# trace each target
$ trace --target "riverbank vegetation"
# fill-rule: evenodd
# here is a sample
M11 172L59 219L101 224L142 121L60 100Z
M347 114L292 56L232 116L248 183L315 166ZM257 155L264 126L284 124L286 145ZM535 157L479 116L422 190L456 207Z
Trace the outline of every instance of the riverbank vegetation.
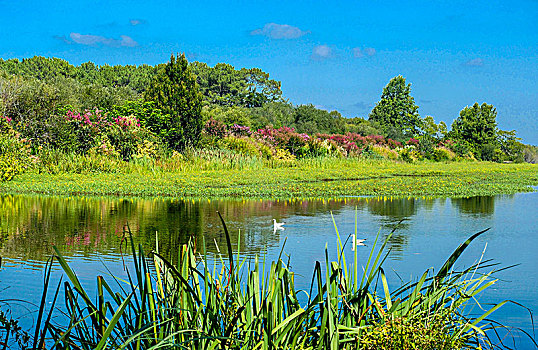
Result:
M437 272L428 269L418 280L404 283L398 288L389 285L382 266L388 254L385 248L390 236L383 242L375 241L369 254L355 249L352 258L343 253L352 242L337 233L337 254L330 257L327 249L324 258L316 262L308 290L298 290L295 286L296 276L283 259L267 263L261 256L248 261L233 246L225 224L226 246L219 253L211 255L196 250L192 242L182 247L178 253L178 264L174 265L156 251L149 255L131 243L132 258L127 280L97 276L97 293L86 289L59 250L45 269L44 290L32 335L18 328L16 332L2 331L6 345L15 340L22 348L87 349L151 349L177 347L188 349L400 349L412 348L431 349L477 349L502 348L503 344L496 331L505 327L489 319L493 312L509 301L502 301L476 313L477 297L495 282L496 263L482 259L462 270L455 269L456 262L471 242L486 231L476 233L458 247ZM58 262L66 276L66 282L51 286L52 264ZM54 317L59 309L63 310L61 317ZM363 272L359 267L359 259L365 267Z
M519 168L507 166L503 169L475 162L484 161L519 163L536 161L536 148L521 144L513 131L504 131L497 128L495 107L485 103L464 107L449 130L444 122L436 123L432 116L420 117L409 85L402 76L394 77L387 85L368 118L344 118L337 111L328 112L309 105L292 106L282 95L280 82L270 79L268 74L258 69L237 69L224 63L211 67L199 62L188 63L184 55L171 57L168 63L155 66L96 66L90 62L74 66L63 60L34 57L29 59L0 61L0 180L5 182L24 172L27 182L6 186L6 190L27 191L37 179L56 181L58 176L85 181L83 174L92 173L94 178L108 181L111 173L121 174L116 182L144 181L145 176L133 177L132 173L157 173L170 181L202 171L223 171L215 186L224 186L229 180L223 177L240 178L240 184L229 183L233 187L254 183L255 172L266 171L279 177L309 181L303 173L310 167L310 180L316 178L347 181L365 177L356 169L376 167L386 161L401 163L405 175L408 164L419 164L416 171L437 171L434 163L453 162L455 172L464 167L490 169L510 173ZM130 195L160 194L181 195L266 195L266 193L232 189L227 193L212 190L213 184L201 183L191 192L168 188L121 191L116 193ZM376 184L364 190L307 190L304 195L357 194L448 194L445 190L381 191L382 185ZM289 195L272 185L271 191L279 195ZM51 188L35 187L36 192L57 191ZM345 171L356 171L353 175L334 175ZM114 193L95 188L94 194ZM462 191L455 190L456 195L467 195ZM530 185L537 182L516 181ZM477 183L472 179L466 183Z
M177 160L163 163L155 162L150 163L142 162L127 163L127 167L119 168L115 163L120 161L103 158L91 158L75 155L66 159L58 158L48 171L41 172L36 171L28 172L0 185L3 193L30 193L64 195L102 195L138 197L215 198L229 197L242 198L312 198L344 196L401 196L467 197L481 195L507 194L534 190L530 186L538 183L538 174L533 164L501 164L486 162L430 163L409 164L380 160L360 160L345 158L329 158L325 157L297 160L291 164L276 162L271 164L254 157L234 157L228 153L215 152L207 158L198 151L191 160L189 154ZM98 168L96 172L87 169Z

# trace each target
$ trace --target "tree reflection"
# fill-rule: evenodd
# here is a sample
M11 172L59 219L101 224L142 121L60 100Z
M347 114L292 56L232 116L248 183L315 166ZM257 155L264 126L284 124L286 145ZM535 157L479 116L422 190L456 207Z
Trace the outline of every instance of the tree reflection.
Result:
M140 243L147 252L155 249L158 239L159 251L170 260L177 261L180 246L193 238L199 252L203 251L204 241L206 251L215 254L228 252L223 227L217 211L221 213L228 227L233 248L252 255L262 252L269 246L279 245L280 236L272 233L272 218L283 219L293 215L313 216L332 212L336 214L348 203L348 199L328 200L252 200L248 201L242 200L213 201L207 200L158 200L74 197L76 198L45 196L0 196L0 231L5 237L1 250L2 256L32 260L46 260L52 253L52 246L56 246L67 255L76 253L86 255L97 253L114 254L126 253L125 249L120 249L120 242L125 241L125 226L129 227L136 244ZM236 246L240 240L241 247Z
M462 213L466 214L479 215L490 216L494 214L495 200L495 196L475 196L477 197L463 198L452 198L451 201L452 205L457 208Z
M408 227L409 219L416 215L419 202L417 199L411 198L371 198L366 204L367 209L371 214L379 216L383 218L383 225L386 229L383 234L384 240L390 232L393 232L391 239L387 244L390 249L397 255L401 253L408 244L408 236L404 229Z
M52 245L56 246L67 255L78 254L89 255L97 253L114 256L127 252L124 248L120 250L120 242L125 241L124 228L129 225L135 244L140 243L146 252L155 249L158 238L159 252L172 261L177 261L181 245L192 239L201 253L204 249L211 254L227 254L227 246L222 224L217 212L221 213L227 225L234 250L240 249L243 254L251 255L263 253L267 248L280 245L287 232L273 234L272 218L282 221L295 217L328 217L330 213L335 215L355 207L381 219L384 232L389 232L401 221L388 244L397 255L408 245L408 233L406 229L419 208L430 209L437 203L435 199L391 198L362 198L263 200L207 200L133 199L43 196L0 196L0 233L4 238L1 249L2 256L28 260L46 260L52 253ZM474 197L465 199L452 199L452 204L463 213L492 215L494 210L494 197Z

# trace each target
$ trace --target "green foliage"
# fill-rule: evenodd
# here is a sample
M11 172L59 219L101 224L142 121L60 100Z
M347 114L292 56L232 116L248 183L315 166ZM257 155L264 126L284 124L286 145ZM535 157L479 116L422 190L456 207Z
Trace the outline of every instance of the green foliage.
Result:
M30 161L29 154L29 146L26 140L20 139L20 135L13 130L12 125L12 121L8 118L0 116L0 182L10 181L15 176L22 173L28 166Z
M516 137L516 130L509 131L497 130L497 141L499 145L499 149L501 152L500 159L507 161L521 162L525 161L524 152L525 145L519 142L521 139Z
M334 156L298 159L287 163L274 162L247 156L223 149L187 149L183 155L176 152L169 156L161 156L153 162L125 162L106 156L92 157L84 155L61 153L63 158L50 160L53 165L61 160L57 175L50 175L45 169L39 175L32 168L18 176L17 180L0 184L0 190L4 193L43 193L63 195L81 193L99 196L107 195L122 196L192 198L236 197L253 198L298 198L356 196L406 196L465 197L532 192L538 181L537 167L532 164L501 164L485 162L467 162L449 163L419 162L411 164L383 160L367 159L368 152L364 151L359 159ZM93 172L86 174L82 166L86 162L95 165ZM96 173L100 162L114 173ZM76 164L80 164L81 174L74 173Z
M260 107L267 103L282 101L281 82L269 79L269 75L258 68L254 68L248 69L244 68L237 70L231 65L223 63L219 63L212 67L200 62L193 62L191 66L195 75L197 76L197 81L206 103L224 106L253 107Z
M204 120L214 119L223 123L228 126L233 126L234 124L251 127L252 123L249 109L242 107L233 106L231 107L223 107L216 105L210 107L204 106L203 110Z
M422 126L422 121L419 116L418 111L418 106L415 105L414 98L410 95L411 89L411 84L406 84L405 80L402 76L398 76L391 79L388 84L384 88L381 98L369 115L369 120L378 123L386 130L393 128L402 132L404 137L411 137L419 133ZM394 135L388 135L389 138L394 138Z
M308 157L320 157L325 156L331 154L333 150L330 143L326 140L322 141L316 138L312 138L307 141L305 145L300 148L297 153L298 156L303 158Z
M188 146L196 146L200 140L203 123L201 114L202 102L202 96L199 91L196 82L196 78L192 73L184 54L176 56L172 55L169 61L164 68L160 69L155 77L150 84L144 95L146 101L151 101L155 102L155 107L161 110L163 114L169 116L162 121L163 125L168 134L166 140L170 148L177 150L185 149Z
M267 126L271 126L275 128L279 128L287 126L290 127L294 125L295 121L294 110L296 109L290 103L280 102L269 102L260 107L251 109L252 116L251 118L252 126L257 129L263 128Z
M402 148L397 149L398 154L400 159L406 162L411 163L415 162L418 160L422 160L423 156L420 152L415 146L409 145Z
M172 348L180 344L183 349L388 349L454 349L458 348L481 349L494 347L484 332L498 327L482 320L508 301L503 301L488 310L470 315L467 308L476 306L479 294L497 281L491 277L494 271L484 271L493 264L479 262L462 271L455 270L454 265L471 242L486 231L476 233L458 247L435 275L428 269L418 281L410 282L391 292L382 266L388 255L385 248L392 234L381 244L378 235L367 258L364 270L360 268L357 249L351 257L345 255L346 245L336 228L337 252L332 261L326 248L324 259L316 260L306 301L300 302L299 295L303 292L295 287L294 272L281 258L268 264L256 255L248 265L239 251L235 252L228 230L221 215L226 243L222 253L210 263L203 244L202 256L191 241L179 249L177 266L160 255L158 246L150 259L140 246L136 249L128 227L123 233L130 238L132 262L127 281L112 277L112 281L97 275L97 295L93 299L57 247L55 257L68 279L63 285L66 305L64 316L59 323L51 323L54 308L46 314L40 311L36 326L34 345L42 338L38 334L50 334L54 349L99 349L110 348L133 349ZM45 285L41 305L42 311L47 302L47 288L52 267L49 263L45 272ZM379 280L382 288L376 287ZM61 287L59 283L56 296Z
M260 152L255 142L249 138L232 136L228 136L222 139L220 143L224 149L228 149L239 153L248 155L253 156L260 156Z
M528 163L537 164L538 162L538 146L526 145L525 144L523 151L523 153L524 161Z
M433 150L432 155L433 160L438 161L451 161L455 159L456 158L456 154L449 149L444 147L438 147Z
M456 141L462 140L468 144L472 152L481 159L486 160L493 160L493 156L497 141L496 136L497 125L496 120L497 113L494 107L485 103L481 105L476 103L471 107L466 107L461 111L459 116L453 123L451 127L450 138Z
M382 135L387 136L384 131L380 124L371 120L356 117L354 118L345 119L345 132L356 133L363 136L376 135Z
M137 66L131 65L120 65L112 66L106 65L98 66L91 62L87 62L77 66L71 65L67 61L57 58L47 58L39 56L35 56L31 58L26 58L21 61L17 59L4 60L0 59L0 71L8 75L20 76L30 80L35 79L49 83L53 83L56 81L62 81L62 84L81 85L94 85L97 87L110 88L103 90L110 92L117 88L124 89L129 94L140 94L145 90L155 73L156 68L148 65L141 65ZM97 106L102 108L107 106L100 104L88 106L77 106L77 108L92 108Z
M49 148L44 148L37 153L35 164L32 164L32 169L43 177L43 174L91 174L95 177L96 172L104 174L111 173L118 173L121 168L123 172L130 172L129 168L122 162L117 151L108 143L108 149L103 149L103 144L93 148L86 154L81 154L73 152L64 152Z
M448 132L446 124L442 121L436 124L432 116L427 115L424 119L422 127L423 134L433 138L438 142L443 140L446 136Z
M330 112L316 108L310 104L308 105L301 105L296 107L294 111L294 121L293 125L289 125L289 127L294 127L298 133L303 133L313 134L316 133L343 133L345 128L344 121L340 114L336 111Z
M374 324L370 330L364 334L360 341L360 349L369 350L405 350L410 349L433 350L447 350L460 349L464 347L465 343L464 339L452 339L450 325L456 320L450 319L451 315L439 315L435 314L413 319L402 318L390 319L385 322Z
M393 160L397 160L398 158L398 152L389 148L384 146L373 145L369 147L370 151L382 158Z

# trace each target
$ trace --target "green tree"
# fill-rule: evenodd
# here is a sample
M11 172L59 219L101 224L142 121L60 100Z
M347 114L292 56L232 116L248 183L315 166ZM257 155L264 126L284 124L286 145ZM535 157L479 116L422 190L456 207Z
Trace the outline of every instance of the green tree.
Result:
M294 124L289 126L295 127L296 131L300 133L306 133L310 134L319 133L343 133L345 129L345 119L336 111L329 112L325 110L319 109L311 104L308 105L300 105L295 108L294 113Z
M437 141L443 140L447 134L447 128L446 124L442 121L436 124L432 116L427 115L424 119L423 126L423 131L424 135L427 135L433 138Z
M400 130L404 137L411 137L419 133L422 126L422 121L419 116L418 111L418 106L415 105L414 98L410 95L411 89L411 84L406 84L405 79L401 75L391 79L388 84L384 87L380 100L373 109L369 116L369 120L379 123L385 130L394 133L393 129Z
M209 67L206 63L194 62L191 65L193 70L197 77L197 81L206 103L224 106L260 107L269 102L278 102L282 100L281 82L269 79L269 75L258 68L244 68L237 70L231 65L223 63L218 63L213 67Z
M181 150L188 146L196 146L200 139L203 126L203 122L201 113L202 107L202 96L198 88L195 75L192 73L185 55L181 54L176 57L172 55L169 62L159 71L150 84L144 94L146 101L155 101L155 107L161 110L163 114L168 115L163 126L168 130L168 136L166 141L171 148L177 150Z
M516 130L507 131L501 130L497 130L497 140L499 144L501 152L504 154L504 160L519 162L525 162L525 155L524 153L525 145L519 142L521 138L516 137Z
M279 128L285 126L293 126L295 121L294 112L295 110L292 104L285 102L269 102L258 108L251 108L252 115L251 120L253 125L252 126L256 128L263 128L267 126L271 126L275 128Z
M460 140L467 143L475 155L484 160L493 160L494 151L498 146L497 136L496 109L491 105L484 103L480 105L476 102L472 107L468 106L461 110L459 116L452 124L449 136L454 140Z

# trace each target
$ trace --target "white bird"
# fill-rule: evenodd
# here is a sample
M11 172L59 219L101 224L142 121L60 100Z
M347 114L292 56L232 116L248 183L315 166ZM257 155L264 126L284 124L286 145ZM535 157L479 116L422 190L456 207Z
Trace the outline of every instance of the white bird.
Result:
M356 239L356 238L355 234L352 234L352 251L355 251L355 247L358 246L365 246L364 241L366 241L366 239Z
M273 219L274 228L274 232L275 234L277 230L284 230L284 227L283 227L285 223L279 223L275 220L277 219Z

